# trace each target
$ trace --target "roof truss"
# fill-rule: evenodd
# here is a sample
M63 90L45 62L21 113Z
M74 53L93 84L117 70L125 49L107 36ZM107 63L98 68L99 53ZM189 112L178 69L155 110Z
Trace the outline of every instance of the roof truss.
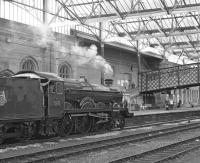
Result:
M104 35L104 39L115 36L122 37L126 36L133 47L137 47L138 42L146 44L153 47L160 46L166 50L170 50L175 54L179 56L185 55L189 57L193 54L194 56L198 56L200 51L199 34L200 36L200 0L149 0L148 1L144 0L79 0L75 1L71 0L52 0L57 8L57 10L46 9L42 9L34 5L29 4L24 1L18 0L7 1L35 10L43 11L52 18L48 22L49 24L60 19L65 20L69 20L79 23L75 28L76 29L81 26L89 31L90 34L95 36L98 40L102 41L99 37L99 31L102 31ZM101 26L97 23L102 22ZM47 2L49 0L42 0Z

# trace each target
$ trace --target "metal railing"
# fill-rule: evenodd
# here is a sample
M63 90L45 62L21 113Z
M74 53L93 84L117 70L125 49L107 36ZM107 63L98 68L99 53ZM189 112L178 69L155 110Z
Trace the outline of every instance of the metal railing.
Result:
M153 92L160 91L168 89L184 88L194 86L198 86L199 84L200 76L199 71L200 73L200 68L199 63L192 63L194 64L190 64L177 66L166 68L161 69L154 71L148 71L139 73L139 92L142 93Z

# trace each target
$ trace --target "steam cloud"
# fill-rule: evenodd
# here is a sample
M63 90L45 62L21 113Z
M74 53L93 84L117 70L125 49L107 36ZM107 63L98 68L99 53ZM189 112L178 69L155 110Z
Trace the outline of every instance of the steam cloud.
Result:
M71 52L70 60L73 62L75 62L79 65L85 65L87 64L97 69L101 69L104 73L109 74L113 74L113 70L109 63L101 56L99 55L97 55L97 47L95 45L91 45L88 49L88 47L81 47L77 45L76 45L72 47Z
M33 30L35 38L34 39L36 44L41 47L43 48L47 48L51 46L52 47L57 51L59 51L63 53L68 53L69 51L58 41L56 39L53 32L52 31L48 26L48 25L43 24L35 30Z
M53 47L54 50L64 53L66 55L61 55L56 57L58 58L62 58L69 62L75 66L88 65L101 70L105 73L108 74L113 74L113 72L112 68L108 62L101 56L97 55L97 48L95 45L91 45L88 49L88 47L81 47L77 44L74 46L72 46L70 51L58 41L56 39L53 32L52 31L47 25L41 25L40 27L33 31L34 33L35 38L34 39L37 45L44 48Z

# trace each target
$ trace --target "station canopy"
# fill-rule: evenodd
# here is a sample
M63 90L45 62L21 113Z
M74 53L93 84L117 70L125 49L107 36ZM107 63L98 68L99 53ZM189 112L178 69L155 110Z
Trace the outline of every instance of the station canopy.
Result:
M164 57L172 55L177 56L177 59L188 58L195 62L199 62L200 44L199 40L200 26L200 0L50 0L52 1L46 0L4 0L5 2L25 8L32 16L36 12L44 13L41 19L47 23L49 27L55 30L61 27L65 28L70 26L70 31L73 30L77 32L85 32L101 42L118 42L122 44L126 44L134 49L141 51L147 48L151 49L151 48L155 49ZM60 30L61 34L65 32L65 30Z

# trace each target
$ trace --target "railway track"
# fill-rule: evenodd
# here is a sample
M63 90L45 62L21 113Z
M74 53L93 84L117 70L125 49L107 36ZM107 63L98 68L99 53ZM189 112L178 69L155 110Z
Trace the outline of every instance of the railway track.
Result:
M124 130L131 129L136 129L144 127L155 126L159 126L163 124L174 123L179 123L185 121L192 122L194 120L199 120L200 122L200 117L198 116L191 116L193 117L188 117L181 119L171 121L167 121L151 122L139 125L128 125L124 127ZM45 141L56 141L60 138L52 136L42 136L42 137L35 139L30 139L27 143L26 141L16 142L16 140L12 140L12 142L10 143L1 144L1 149L3 149L9 147L22 146L29 144L38 143L43 143ZM100 131L96 132L92 132L84 134L78 135L80 134L73 134L69 136L68 137L72 139L76 138L80 138L81 135L81 137L88 136L92 136L94 135L107 133L109 131ZM115 128L110 131L117 131L120 130Z
M149 140L153 138L164 136L171 134L174 134L178 132L181 132L198 128L200 128L200 124L198 123L194 123L190 124L173 127L169 127L164 129L160 129L142 133L136 134L131 134L124 136L120 136L113 138L86 143L79 144L71 146L69 146L42 151L26 154L21 155L17 155L10 157L8 157L0 158L0 162L8 162L13 163L11 162L17 163L17 162L21 163L38 162L42 162L46 161L47 162L55 160L62 158L73 156L84 153L85 152L97 151L98 150L105 149L130 143L141 142L139 141Z
M108 163L132 163L130 162L139 163L162 163L167 162L176 158L187 153L200 148L200 140L199 142L200 136L196 136L185 140L174 143L164 146L138 154L122 158L111 161Z
M132 129L135 128L146 127L156 125L160 125L168 123L178 123L184 121L186 121L191 122L189 121L200 119L200 117L198 116L191 116L193 117L188 117L181 119L170 121L162 121L156 122L158 121L154 122L146 123L145 124L133 126L131 125L127 126L129 125L125 126L125 129L130 129L128 128Z

